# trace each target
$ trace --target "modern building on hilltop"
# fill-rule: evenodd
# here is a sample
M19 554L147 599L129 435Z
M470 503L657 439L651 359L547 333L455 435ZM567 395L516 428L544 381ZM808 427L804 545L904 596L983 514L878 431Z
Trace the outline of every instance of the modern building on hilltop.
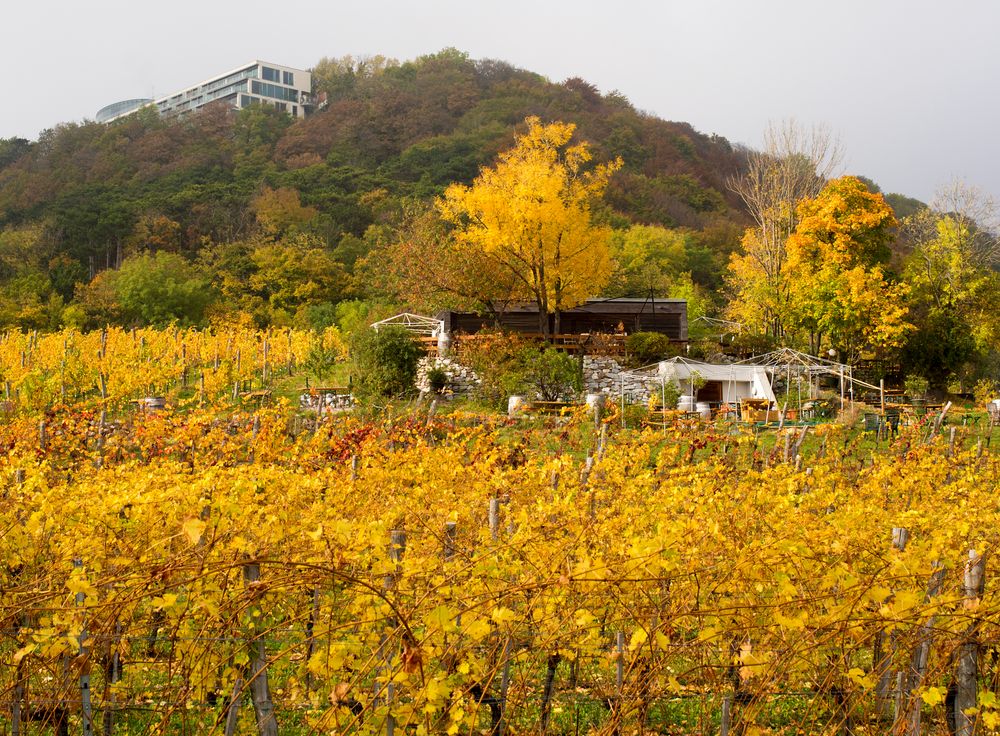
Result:
M154 100L138 99L114 103L101 109L95 117L100 122L111 122L126 116L149 104L155 104L162 117L181 117L212 103L228 104L234 110L256 105L265 105L279 109L299 119L312 111L313 104L311 72L257 60L214 77L186 89Z

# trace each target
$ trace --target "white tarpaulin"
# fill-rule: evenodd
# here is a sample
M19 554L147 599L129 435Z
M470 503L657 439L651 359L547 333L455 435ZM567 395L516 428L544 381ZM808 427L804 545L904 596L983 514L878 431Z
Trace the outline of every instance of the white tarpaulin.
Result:
M658 373L678 386L682 393L691 393L688 389L694 379L699 377L707 383L713 382L721 385L722 403L735 404L746 398L766 399L772 402L776 400L771 387L771 382L765 369L761 366L730 364L711 364L679 359L658 363Z
M772 403L776 401L766 367L741 364L710 364L677 357L624 374L652 386L665 381L673 382L683 394L689 395L693 393L695 379L700 378L707 384L716 383L719 388L718 394L723 404L736 404L745 398L765 399Z

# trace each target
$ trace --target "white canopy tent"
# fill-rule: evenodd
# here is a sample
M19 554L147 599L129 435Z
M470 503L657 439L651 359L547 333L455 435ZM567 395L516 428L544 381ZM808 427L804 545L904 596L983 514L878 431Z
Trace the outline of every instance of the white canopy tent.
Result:
M735 405L746 398L763 399L771 403L776 401L767 371L762 367L738 364L710 364L678 356L674 358L622 373L620 400L625 403L625 384L645 386L648 393L665 392L667 382L675 384L682 393L690 396L693 403L697 395L697 384L709 386L716 398L715 403L719 405L728 404Z
M672 380L682 391L694 397L696 393L695 384L700 381L719 384L720 404L735 404L746 398L765 399L771 402L775 401L770 379L765 369L759 366L738 364L710 364L677 357L670 360L660 362L657 366L658 373L668 380Z

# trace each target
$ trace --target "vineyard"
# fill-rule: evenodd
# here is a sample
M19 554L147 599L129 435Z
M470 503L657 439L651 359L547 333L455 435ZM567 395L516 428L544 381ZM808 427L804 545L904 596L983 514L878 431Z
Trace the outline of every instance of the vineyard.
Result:
M311 347L308 333L207 333L178 331L5 336L0 348L7 403L0 428L0 732L20 734L372 733L405 734L553 733L774 734L991 733L1000 728L1000 609L988 573L1000 526L1000 461L990 447L995 428L915 426L875 448L853 429L834 424L767 435L733 425L684 422L653 430L622 429L615 407L598 423L587 412L528 420L419 408L371 422L345 414L302 419L287 403L255 410L234 401L234 385L300 366ZM152 386L176 391L177 407L141 413L128 405Z
M318 345L337 354L346 350L335 327L318 336L308 331L280 330L229 329L217 331L175 328L164 330L111 328L87 333L71 330L48 334L9 332L0 335L0 369L5 411L45 411L54 405L98 407L117 410L143 397L171 393L178 399L200 403L238 397L248 389L266 385L278 375L291 375L309 359L310 350Z

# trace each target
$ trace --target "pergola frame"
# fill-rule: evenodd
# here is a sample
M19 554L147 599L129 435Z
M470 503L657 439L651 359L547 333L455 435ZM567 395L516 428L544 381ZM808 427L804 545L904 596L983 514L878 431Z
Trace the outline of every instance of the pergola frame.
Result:
M444 332L444 320L404 312L369 325L377 332L382 326L400 326L412 333L423 336L438 337Z
M693 373L701 368L706 372L712 369L725 369L726 365L736 365L760 368L767 372L772 386L776 378L785 377L785 404L787 408L791 398L790 389L792 381L805 379L809 383L811 397L813 381L820 376L826 375L838 378L841 409L845 407L847 400L854 401L854 384L879 391L884 405L884 386L876 386L854 378L852 366L787 348L781 348L767 354L729 364L710 364L677 356L665 362L685 364ZM625 398L624 385L626 377L637 378L651 383L659 382L663 392L664 378L660 368L662 361L621 373L620 400L624 409ZM802 392L796 392L797 408L803 403Z
M805 353L784 347L763 355L741 361L740 364L763 367L771 373L772 382L784 372L786 379L786 406L789 398L789 388L793 375L800 380L804 375L811 385L814 377L829 375L839 378L839 390L842 410L844 408L848 394L854 402L854 384L857 383L880 391L880 387L870 385L854 378L852 366ZM801 393L797 397L801 407Z

